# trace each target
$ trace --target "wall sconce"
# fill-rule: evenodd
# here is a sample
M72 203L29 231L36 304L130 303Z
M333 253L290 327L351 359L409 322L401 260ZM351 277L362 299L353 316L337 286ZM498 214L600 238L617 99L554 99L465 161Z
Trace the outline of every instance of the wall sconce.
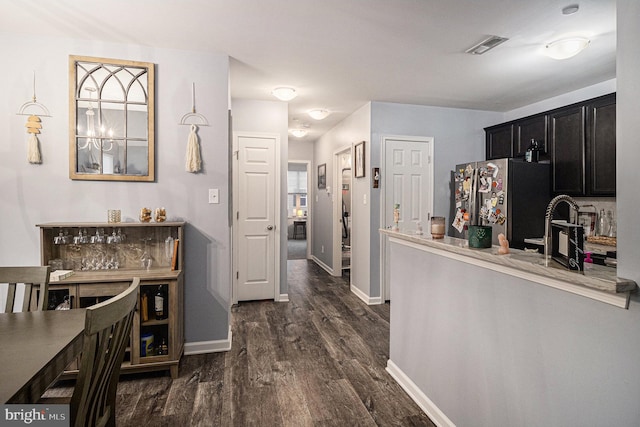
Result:
M544 54L552 58L559 60L571 58L579 53L587 47L590 42L589 39L582 37L574 37L557 40L545 46Z
M273 95L277 98L282 101L289 101L293 99L297 96L297 93L295 89L290 87L277 87L272 91L272 95Z
M331 112L325 109L313 109L315 110L311 110L308 112L309 116L316 120L322 120L326 118L330 113Z

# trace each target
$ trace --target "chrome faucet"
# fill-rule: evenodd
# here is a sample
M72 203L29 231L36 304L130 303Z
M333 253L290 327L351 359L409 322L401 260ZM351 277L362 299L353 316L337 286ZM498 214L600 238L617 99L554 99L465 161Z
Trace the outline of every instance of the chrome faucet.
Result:
M553 216L554 211L557 206L560 202L564 202L568 204L575 212L575 218L577 222L579 207L576 201L571 197L567 195L559 195L551 200L546 210L545 219L544 253L545 258L545 262L548 263L550 255L551 239L551 223ZM571 219L571 212L570 217Z

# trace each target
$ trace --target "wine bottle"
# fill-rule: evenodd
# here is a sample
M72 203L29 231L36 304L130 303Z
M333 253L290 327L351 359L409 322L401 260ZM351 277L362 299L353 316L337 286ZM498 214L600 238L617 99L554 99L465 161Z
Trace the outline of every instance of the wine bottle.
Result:
M164 318L165 314L164 306L165 296L164 290L162 285L160 285L156 294L154 303L155 309L155 317L159 320Z
M142 294L141 299L141 313L142 321L145 322L149 320L148 311L148 296L146 291Z

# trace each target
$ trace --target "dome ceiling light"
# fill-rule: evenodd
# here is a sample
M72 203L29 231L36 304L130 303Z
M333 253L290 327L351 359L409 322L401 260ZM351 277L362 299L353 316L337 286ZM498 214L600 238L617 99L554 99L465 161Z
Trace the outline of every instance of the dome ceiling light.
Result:
M295 89L290 87L277 87L272 91L272 95L273 95L277 98L282 101L289 101L293 99L297 96L297 93Z
M325 109L313 109L308 112L309 116L316 120L322 120L326 118L330 113L331 112Z
M308 131L305 129L293 129L289 131L292 135L298 138L301 138L307 135Z
M555 41L546 45L544 52L544 54L554 59L561 60L570 58L576 55L586 48L589 44L590 40L584 37L573 37L569 38L566 38Z

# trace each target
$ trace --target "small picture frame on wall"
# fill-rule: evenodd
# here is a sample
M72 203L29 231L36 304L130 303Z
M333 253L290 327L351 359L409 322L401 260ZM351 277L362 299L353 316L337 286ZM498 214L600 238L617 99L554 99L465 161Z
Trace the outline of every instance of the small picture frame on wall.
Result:
M326 163L318 166L318 189L326 189Z
M360 178L365 176L365 142L363 141L356 144L354 148L355 164L355 177Z

